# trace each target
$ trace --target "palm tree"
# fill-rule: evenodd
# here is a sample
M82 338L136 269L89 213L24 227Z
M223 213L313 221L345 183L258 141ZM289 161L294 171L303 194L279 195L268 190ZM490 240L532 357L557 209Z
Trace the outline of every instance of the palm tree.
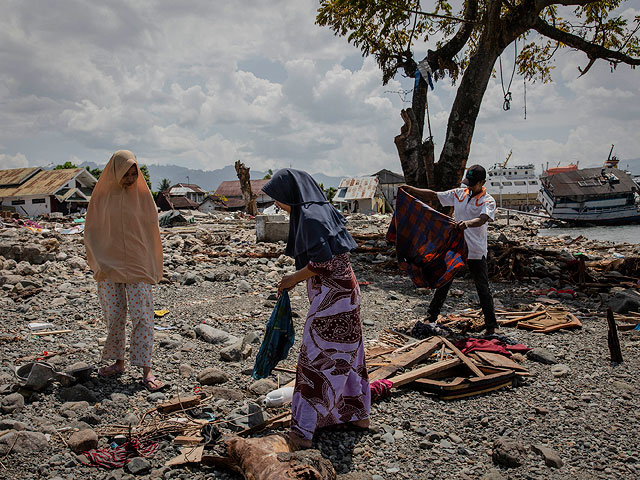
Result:
M166 190L170 188L171 186L169 179L163 178L160 182L159 187L159 191L161 192Z

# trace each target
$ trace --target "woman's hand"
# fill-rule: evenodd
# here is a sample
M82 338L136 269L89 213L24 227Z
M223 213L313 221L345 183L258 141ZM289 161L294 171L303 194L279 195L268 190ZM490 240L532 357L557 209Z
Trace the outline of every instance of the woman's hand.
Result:
M283 291L289 291L297 285L298 281L295 276L295 273L290 275L285 275L281 280L278 285L278 289L277 296L279 297Z

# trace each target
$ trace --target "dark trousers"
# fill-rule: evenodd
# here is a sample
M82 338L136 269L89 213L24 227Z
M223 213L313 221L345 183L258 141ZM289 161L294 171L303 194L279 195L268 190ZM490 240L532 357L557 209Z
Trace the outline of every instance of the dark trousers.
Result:
M489 287L488 270L486 256L481 259L471 259L467 260L467 266L472 277L475 283L481 306L484 316L486 327L497 327L497 323L492 295ZM437 289L436 290L428 310L428 315L429 321L436 322L453 281L452 281Z

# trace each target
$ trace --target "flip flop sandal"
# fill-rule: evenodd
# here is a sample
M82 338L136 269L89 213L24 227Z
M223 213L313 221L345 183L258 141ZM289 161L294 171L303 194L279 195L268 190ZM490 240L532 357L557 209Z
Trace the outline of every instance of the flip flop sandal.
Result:
M111 365L106 367L102 367L98 369L98 375L101 377L106 378L115 377L123 375L125 371L124 369L120 369L114 365Z
M157 392L168 388L168 385L161 382L154 376L146 378L143 378L142 382L146 389L151 392Z

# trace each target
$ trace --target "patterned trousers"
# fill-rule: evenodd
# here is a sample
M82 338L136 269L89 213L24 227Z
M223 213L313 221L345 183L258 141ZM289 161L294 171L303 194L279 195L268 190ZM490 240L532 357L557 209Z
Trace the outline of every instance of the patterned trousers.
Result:
M130 362L132 366L151 367L151 361L154 331L154 315L153 308L152 285L142 282L127 284L105 281L98 282L98 295L103 309L108 330L108 337L102 353L102 360L125 360L126 324L127 306L132 324L130 348Z

